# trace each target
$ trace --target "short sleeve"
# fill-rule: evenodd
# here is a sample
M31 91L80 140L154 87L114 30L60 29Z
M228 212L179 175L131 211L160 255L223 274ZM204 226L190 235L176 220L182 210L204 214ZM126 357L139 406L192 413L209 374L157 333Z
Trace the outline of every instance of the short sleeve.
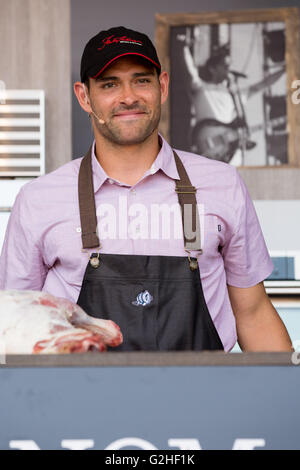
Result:
M18 194L11 212L6 231L0 259L0 290L14 289L21 290L42 290L45 280L48 268L44 263L37 239L36 221L34 221L30 210L30 201L27 200L22 188Z
M234 191L233 190L234 203L236 210L236 225L230 237L225 242L221 251L223 258L227 284L237 287L245 288L253 286L266 279L273 272L273 264L269 255L256 212L254 206L244 182L236 170L236 176Z

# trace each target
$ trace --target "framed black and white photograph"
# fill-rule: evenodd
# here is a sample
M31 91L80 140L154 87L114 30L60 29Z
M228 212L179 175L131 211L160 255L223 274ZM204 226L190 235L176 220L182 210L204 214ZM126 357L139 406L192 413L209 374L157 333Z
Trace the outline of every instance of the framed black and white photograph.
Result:
M171 78L169 105L163 110L162 131L169 139L174 147L195 153L240 167L260 167L299 166L299 151L297 156L297 123L299 123L299 106L294 106L291 99L292 81L298 76L299 64L299 42L297 22L298 10L293 8L270 10L254 10L233 12L157 15L156 42L161 59Z

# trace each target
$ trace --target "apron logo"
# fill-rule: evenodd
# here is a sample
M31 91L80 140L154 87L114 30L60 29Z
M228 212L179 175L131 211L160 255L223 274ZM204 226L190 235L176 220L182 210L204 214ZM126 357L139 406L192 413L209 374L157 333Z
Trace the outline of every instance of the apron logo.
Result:
M132 304L137 306L141 305L144 306L150 304L153 299L153 298L150 293L146 290L137 295L137 297L135 301L132 301Z

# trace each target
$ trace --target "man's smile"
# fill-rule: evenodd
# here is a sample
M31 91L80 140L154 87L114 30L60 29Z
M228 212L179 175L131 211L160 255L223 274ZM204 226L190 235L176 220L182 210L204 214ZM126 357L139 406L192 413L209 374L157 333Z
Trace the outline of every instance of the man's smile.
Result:
M143 111L135 111L131 110L133 111L125 111L119 112L113 115L113 118L115 118L119 120L128 120L139 119L142 117L146 116L147 113Z

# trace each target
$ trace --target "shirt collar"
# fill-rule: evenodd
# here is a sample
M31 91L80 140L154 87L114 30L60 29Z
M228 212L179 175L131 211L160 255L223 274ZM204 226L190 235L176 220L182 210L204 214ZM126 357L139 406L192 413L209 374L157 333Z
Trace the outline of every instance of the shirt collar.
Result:
M94 186L94 193L96 193L102 185L108 178L108 176L100 164L96 156L95 151L95 140L94 140L91 151L92 163L93 182Z
M173 179L179 179L179 176L172 148L163 137L159 135L160 142L161 144L161 148L156 158L151 167L156 170L161 170L168 176ZM95 152L95 140L94 140L91 151L94 192L95 193L99 190L103 183L109 178L97 159Z
M158 170L160 169L168 176L173 179L179 179L179 177L173 151L171 147L163 137L160 134L159 136L161 147L160 151L157 156L157 157L152 166Z

